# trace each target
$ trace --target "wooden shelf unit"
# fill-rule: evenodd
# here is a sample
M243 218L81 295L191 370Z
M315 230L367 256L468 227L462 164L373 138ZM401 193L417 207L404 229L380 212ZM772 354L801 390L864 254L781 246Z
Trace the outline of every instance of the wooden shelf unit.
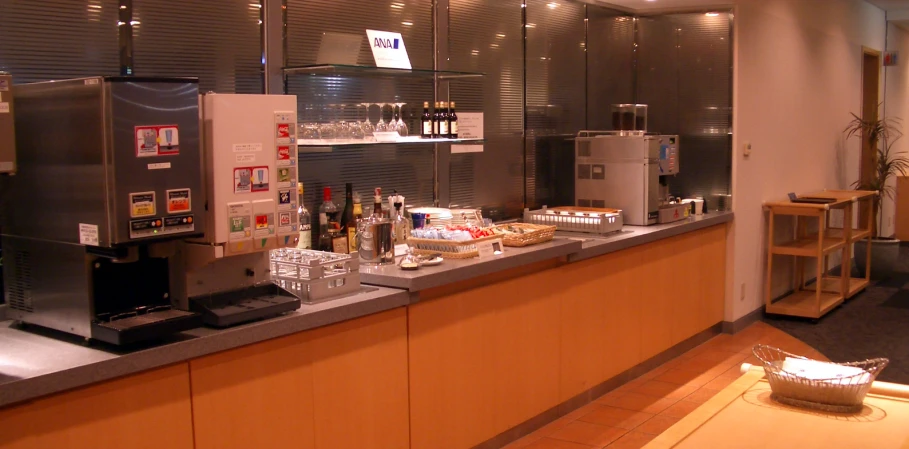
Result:
M847 198L839 192L828 204L804 203L794 203L790 201L771 202L765 203L764 207L769 213L768 239L765 296L765 309L766 313L818 319L843 302L851 287L848 277L851 266L848 262L852 238L852 226L851 221L854 201L852 197ZM775 301L772 296L772 279L774 256L793 256L793 292ZM777 216L791 216L796 219L790 234L784 243L776 243L775 223ZM843 255L843 275L825 283L824 279L828 271L828 257L838 251ZM820 290L807 285L805 262L811 258L817 259L814 279L822 281ZM844 224L842 229L829 227L831 220L830 211L842 210ZM817 230L809 230L809 221L817 222Z

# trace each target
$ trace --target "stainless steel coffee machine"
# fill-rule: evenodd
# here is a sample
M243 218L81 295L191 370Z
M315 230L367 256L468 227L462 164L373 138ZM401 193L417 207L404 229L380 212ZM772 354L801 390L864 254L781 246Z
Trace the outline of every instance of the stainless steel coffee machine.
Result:
M677 174L679 170L679 137L672 135L648 135L641 131L581 131L575 143L575 205L581 207L622 209L625 225L649 225L687 217L684 207L666 204L666 189L661 188L661 178Z
M96 77L15 86L18 167L16 176L4 178L2 189L6 198L0 218L4 264L5 297L9 305L8 318L115 344L126 344L196 327L202 323L198 314L173 308L171 298L170 258L176 253L175 240L202 235L205 225L202 156L200 149L198 86L196 79L174 78Z

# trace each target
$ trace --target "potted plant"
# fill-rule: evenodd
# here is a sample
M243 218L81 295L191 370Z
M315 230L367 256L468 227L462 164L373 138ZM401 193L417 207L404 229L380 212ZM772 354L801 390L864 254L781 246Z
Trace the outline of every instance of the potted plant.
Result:
M909 158L905 157L906 151L894 152L893 147L896 141L902 137L900 118L877 118L865 120L852 113L853 119L845 131L848 138L858 135L863 137L867 145L875 151L873 176L869 179L853 183L853 187L859 190L876 191L880 194L874 201L872 212L875 226L872 230L871 243L871 278L879 279L889 276L894 270L899 254L899 239L882 236L882 208L884 199L892 199L894 195L894 187L888 183L895 175L905 176L909 168ZM855 264L861 274L866 273L867 244L860 242L854 246Z

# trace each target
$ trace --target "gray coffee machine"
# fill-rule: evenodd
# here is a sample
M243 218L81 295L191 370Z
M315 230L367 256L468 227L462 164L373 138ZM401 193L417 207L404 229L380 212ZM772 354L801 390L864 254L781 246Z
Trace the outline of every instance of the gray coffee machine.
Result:
M201 325L199 314L172 308L169 259L175 252L175 240L201 235L204 229L203 174L199 124L198 87L197 79L175 78L95 77L15 86L16 106L16 142L19 156L17 175L3 180L4 203L0 217L4 263L5 297L9 305L8 318L115 344L151 339Z

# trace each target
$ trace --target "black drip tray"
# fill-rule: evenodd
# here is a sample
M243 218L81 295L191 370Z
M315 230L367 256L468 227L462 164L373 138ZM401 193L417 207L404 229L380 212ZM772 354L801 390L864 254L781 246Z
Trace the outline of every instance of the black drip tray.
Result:
M299 309L301 305L301 301L293 295L273 285L225 293L208 297L191 299L191 309L202 314L204 323L209 326L221 328L272 317Z
M196 328L202 326L202 317L197 313L171 309L157 311L131 317L108 322L93 322L92 327L92 338L101 341L117 345L125 345L143 341L158 339L165 337L171 334Z

